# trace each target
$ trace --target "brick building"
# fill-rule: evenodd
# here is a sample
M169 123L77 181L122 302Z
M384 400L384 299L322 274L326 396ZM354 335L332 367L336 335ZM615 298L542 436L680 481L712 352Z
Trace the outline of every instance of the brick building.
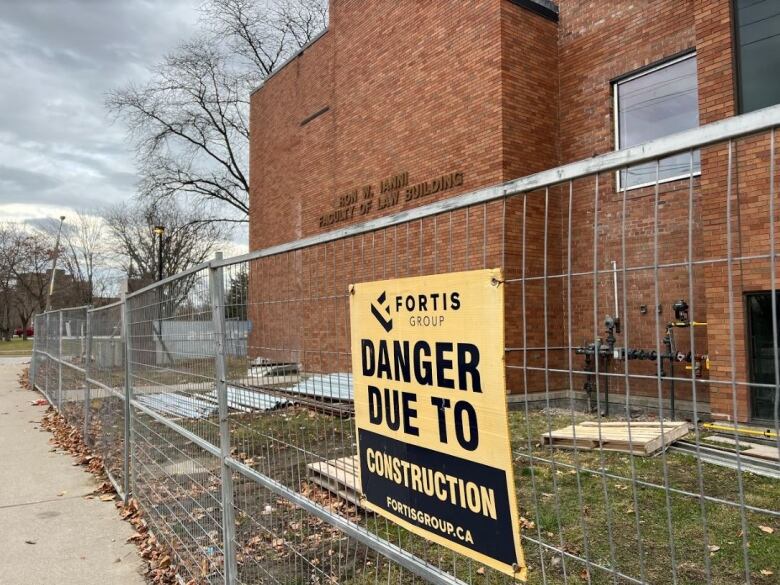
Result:
M780 0L618 0L614 2L527 0L439 1L331 0L329 29L292 58L251 96L251 250L311 236L510 180L780 102ZM345 290L350 282L502 265L507 279L506 346L510 398L594 400L582 387L595 384L580 355L570 350L606 335L600 324L615 305L613 276L619 276L618 307L623 325L617 346L661 350L675 300L687 299L692 319L708 325L690 328L675 330L675 351L694 354L693 363L678 362L676 377L690 377L696 354L710 357L694 389L688 381L670 385L674 365L666 363L660 378L654 361L606 360L600 369L618 375L599 379L599 401L622 403L628 389L633 407L670 407L673 394L678 411L690 417L695 395L699 415L744 420L773 419L771 395L749 383L767 383L767 303L771 289L768 250L769 137L764 135L735 142L731 156L723 144L536 193L468 208L293 253L288 259L262 260L250 273L250 316L258 324L249 341L255 355L300 362L310 370L347 371L349 367ZM725 257L743 257L727 275ZM729 177L737 199L726 209ZM604 384L612 385L610 400L604 394ZM689 238L695 253L688 258Z

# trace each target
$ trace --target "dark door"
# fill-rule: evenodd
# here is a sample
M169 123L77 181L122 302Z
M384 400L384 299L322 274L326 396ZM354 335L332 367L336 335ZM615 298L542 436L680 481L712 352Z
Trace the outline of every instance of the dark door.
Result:
M775 385L775 369L771 293L757 293L746 295L748 326L748 352L750 379L752 383ZM775 388L753 386L751 390L752 418L762 420L773 421L775 416ZM780 331L780 292L776 292L776 300L778 317L777 330Z

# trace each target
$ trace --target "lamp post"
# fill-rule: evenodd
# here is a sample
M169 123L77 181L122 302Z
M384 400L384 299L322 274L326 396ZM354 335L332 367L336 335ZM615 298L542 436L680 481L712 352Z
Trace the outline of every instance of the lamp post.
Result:
M48 298L47 297L46 311L51 311L52 297L54 291L56 268L59 253L61 234L65 216L60 216L60 221L53 256Z
M165 227L161 225L156 225L153 229L154 233L158 236L158 281L163 279L163 235L165 231Z
M163 279L163 235L166 229L161 225L156 225L153 229L154 234L158 235L158 282ZM165 347L163 340L162 330L163 310L163 291L162 286L159 286L157 291L158 299L158 314L157 337L161 348L164 349Z

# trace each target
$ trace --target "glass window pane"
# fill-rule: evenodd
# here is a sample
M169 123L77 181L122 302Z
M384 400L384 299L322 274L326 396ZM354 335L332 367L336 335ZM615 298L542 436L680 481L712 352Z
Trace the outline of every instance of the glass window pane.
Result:
M699 126L696 56L691 57L617 84L618 112L618 135L620 148L626 148ZM621 186L632 187L656 181L656 172L660 181L688 176L691 164L690 155L682 154L662 160L657 171L655 163L640 165L621 172ZM700 171L700 156L696 151L693 162L694 173Z
M775 384L776 376L775 368L774 335L775 330L772 323L772 302L771 293L759 293L746 296L748 311L748 330L750 334L748 341L748 348L750 381L756 384ZM774 409L775 389L764 386L753 386L751 390L753 417L757 419L772 420L774 416ZM780 327L780 314L777 314L777 326ZM776 302L780 302L780 293L776 293Z
M736 31L738 50L738 77L741 112L748 112L780 103L780 0L736 0Z
M661 160L657 166L655 162L635 166L621 171L621 188L625 187L629 188L656 182L656 175L659 182L689 177L691 169L691 156L687 152ZM701 168L700 157L700 151L693 151L693 174L699 173Z

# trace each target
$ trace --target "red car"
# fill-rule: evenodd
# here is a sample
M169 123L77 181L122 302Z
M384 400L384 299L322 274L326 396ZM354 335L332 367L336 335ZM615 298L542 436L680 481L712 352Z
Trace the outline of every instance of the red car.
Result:
M33 337L34 335L34 328L29 326L26 330L26 336L29 337ZM24 332L22 328L16 328L14 331L14 335L17 336L22 337Z

